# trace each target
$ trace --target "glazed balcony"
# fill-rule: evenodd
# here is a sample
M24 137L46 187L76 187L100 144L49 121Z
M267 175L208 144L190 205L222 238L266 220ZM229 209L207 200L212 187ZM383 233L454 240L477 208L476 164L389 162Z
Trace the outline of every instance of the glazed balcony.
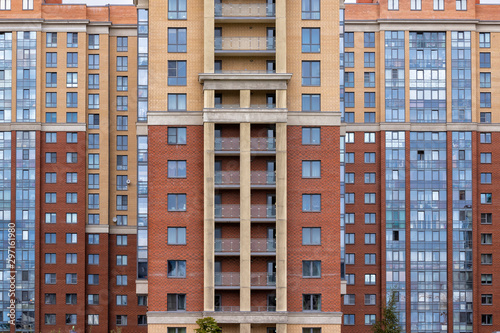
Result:
M248 56L253 56L260 55L265 56L274 55L276 51L276 37L215 37L214 42L214 50L216 55L229 55L233 56L237 55Z
M225 22L243 22L258 21L263 23L266 22L273 22L275 19L275 4L257 3L216 3L215 5L214 12L215 20Z
M219 312L238 312L240 311L240 307L238 306L215 306L214 309L214 311Z
M216 221L230 221L228 222L236 221L234 222L239 221L240 215L240 205L238 204L215 204L214 211L214 216Z
M275 255L276 253L276 239L258 238L252 238L251 241L251 251L252 255Z
M239 289L240 283L240 273L238 272L225 272L223 273L217 272L214 274L215 282L215 287L219 289Z
M271 155L275 154L276 152L276 139L274 138L251 138L251 148L252 154Z
M239 289L240 285L240 272L219 272L214 274L215 281L215 288L220 289ZM255 272L251 274L251 289L276 289L276 273L262 272Z
M228 238L216 238L215 240L214 247L214 251L216 255L239 255L240 249L240 239L236 238L232 239Z
M276 205L260 204L252 204L251 207L251 219L253 220L266 222L269 221L274 221L276 218Z
M264 272L258 272L254 273L251 273L251 288L254 289L275 289L276 287L276 273Z
M216 221L223 222L225 221L230 222L235 222L239 221L240 215L240 204L214 204L214 217ZM251 204L251 219L256 222L270 222L275 221L276 217L276 205L260 204Z
M251 309L251 311L256 312L275 312L276 310L276 306L252 306Z
M251 171L251 187L257 189L274 189L276 186L276 173L273 171Z
M216 171L214 180L215 188L220 189L227 188L225 189L239 188L240 182L240 172L238 171Z
M276 104L272 103L274 104L251 104L249 108L243 108L238 104L215 104L215 109L228 110L243 110L248 109L249 111L252 110L261 110L276 109Z
M239 154L240 148L240 141L239 137L216 137L214 141L214 149L216 154L223 155L235 155Z

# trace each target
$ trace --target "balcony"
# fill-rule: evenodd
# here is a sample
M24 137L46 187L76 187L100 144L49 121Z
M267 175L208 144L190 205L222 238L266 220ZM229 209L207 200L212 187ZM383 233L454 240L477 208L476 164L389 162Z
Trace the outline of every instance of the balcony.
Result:
M238 306L215 306L214 309L214 311L219 312L238 312L240 311L240 307Z
M241 273L237 272L220 273L215 273L215 277L214 275L215 281L215 287L219 289L239 289L240 283L240 274Z
M214 251L216 255L239 255L240 249L240 239L218 238L215 239L214 247Z
M252 238L251 241L251 251L252 255L275 255L276 253L276 239L270 239L264 238L260 239L256 238Z
M240 205L238 204L216 204L214 208L214 217L216 221L222 221L235 222L239 221L240 215Z
M276 205L258 204L255 204L251 205L251 219L256 222L258 221L265 222L275 221L276 217Z
M214 184L216 189L224 188L228 189L235 188L239 188L240 180L240 175L239 171L216 171L215 174Z
M276 139L274 138L251 138L251 150L252 154L268 155L272 155L275 154L276 150Z
M276 186L276 173L273 171L252 171L251 174L251 186L252 188L261 189L274 189Z
M275 312L276 310L276 306L251 306L251 311L256 312Z
M234 55L249 56L265 56L274 55L276 50L276 37L215 37L214 42L214 48L215 54L220 56L227 55L236 56Z
M276 109L276 104L251 104L249 108L241 108L239 104L215 104L214 109L229 110L238 110L242 109L257 110Z
M240 215L240 204L215 204L214 209L214 217L216 221L223 222L235 222L239 221ZM275 221L276 217L276 205L258 204L252 204L251 207L251 217L252 221L257 222L270 222Z
M239 154L240 149L240 145L239 138L237 137L226 137L222 138L220 137L216 137L214 143L214 149L216 154L223 155L235 155Z
M275 4L257 3L216 3L214 12L215 20L225 22L243 22L258 21L263 23L272 22L275 20Z
M276 287L276 273L263 272L260 272L256 273L251 273L251 288L254 289L275 289Z

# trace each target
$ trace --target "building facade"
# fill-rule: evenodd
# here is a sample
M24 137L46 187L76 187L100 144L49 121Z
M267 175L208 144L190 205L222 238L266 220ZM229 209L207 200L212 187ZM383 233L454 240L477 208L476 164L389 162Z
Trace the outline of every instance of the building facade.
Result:
M343 332L355 332L381 318L381 305L393 290L396 294L400 322L406 332L491 332L500 330L495 283L497 270L493 260L497 256L495 218L498 211L494 184L499 175L494 166L498 153L494 145L498 132L498 101L494 98L499 75L499 61L494 49L498 47L500 6L464 0L403 1L381 0L346 4L345 59L345 123L341 133L345 138L345 263L347 294L343 296Z

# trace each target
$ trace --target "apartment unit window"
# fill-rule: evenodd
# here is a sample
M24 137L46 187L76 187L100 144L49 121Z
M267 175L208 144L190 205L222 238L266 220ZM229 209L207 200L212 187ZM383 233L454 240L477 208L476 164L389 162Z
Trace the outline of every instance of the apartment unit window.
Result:
M364 153L364 162L367 163L375 163L376 159L376 153Z
M167 195L168 207L168 211L186 211L186 194L169 194Z
M57 161L57 153L53 152L47 152L45 155L46 163L56 163Z
M126 255L117 255L116 258L117 266L126 266L128 263L128 256Z
M168 144L186 144L186 128L184 127L169 127L168 130Z
M57 47L57 32L47 32L46 35L46 47L49 48L53 48ZM2 2L3 1L0 1L0 5ZM1 5L0 8L1 10Z
M53 68L57 67L57 53L55 52L47 52L46 55L46 67L49 68Z
M355 222L355 214L353 213L346 213L345 216L345 224L354 224Z
M376 320L376 315L374 314L365 314L365 325L371 325L375 324Z
M481 73L480 74L480 88L490 88L491 86L491 73L489 72L483 72Z
M355 325L355 315L353 314L344 314L344 325Z
M321 161L302 161L302 178L321 178Z
M312 112L321 111L321 107L320 94L302 94L302 111L308 112Z
M75 108L78 106L77 93L75 92L67 92L66 95L66 107L71 108Z
M354 132L346 132L345 135L345 143L354 143L355 141L355 137Z
M354 92L346 92L344 95L344 104L346 108L354 108L355 104L355 97ZM354 122L354 120L350 121L344 120L347 122Z
M88 168L91 169L99 169L99 154L88 154ZM76 152L75 155L76 157ZM77 162L72 162L75 163Z
M88 57L88 69L99 69L99 62L100 64L99 54L89 54Z
M491 93L487 92L481 92L480 95L480 107L483 108L491 108Z
M56 264L56 254L54 253L46 253L45 256L45 264Z
M484 285L491 285L492 283L492 274L481 274L481 284Z
M45 304L56 304L56 294L54 293L46 293L45 296Z
M117 37L117 52L127 52L128 50L128 37Z
M88 94L88 109L99 109L100 105L100 98L99 94Z
M184 227L168 227L168 239L167 243L170 245L185 245L186 243L186 228Z
M305 20L319 20L320 18L320 0L302 0L302 19Z
M117 96L117 111L127 111L128 109L128 96Z
M481 317L481 324L484 325L492 325L492 314L482 314Z
M128 150L128 136L126 135L118 135L117 138L117 150L120 151L124 151Z
M77 274L75 273L67 273L66 276L66 284L76 284L77 282Z
M187 17L187 9L186 0L168 0L168 19L180 19L185 20Z
M484 245L491 245L492 243L492 234L490 233L482 233L481 236L481 244Z
M87 304L92 305L98 305L99 303L99 295L97 294L89 294L87 298Z
M66 174L66 182L69 183L77 183L77 173L75 172L69 172L67 173Z
M77 112L67 112L66 115L66 122L69 123L77 123Z
M99 83L99 74L89 74L88 77L88 89L99 89L100 84ZM70 74L75 74L75 77L77 73L67 73Z
M344 180L345 183L348 184L354 184L355 180L355 173L345 173Z
M45 326L46 325L56 325L56 314L45 314L44 319ZM4 4L6 2L4 1L9 1L9 10L10 8L10 0L0 0L0 4ZM2 9L0 9L0 10L4 10Z
M302 270L303 274L303 278L320 278L321 276L321 261L303 261L303 268Z
M436 10L444 10L444 0L434 0L433 5L433 9Z
M319 194L303 194L302 197L302 211L305 212L320 212L321 210L321 195Z
M492 153L480 153L480 163L487 164L491 164L492 162Z
M95 49L93 50L99 49L99 35L97 34L91 34L89 35L88 44L88 49Z
M167 294L167 311L185 311L186 309L186 295L184 294Z
M354 76L354 72L345 72L344 75L344 86L347 88L353 88L354 86L354 80L355 80Z
M490 173L481 173L481 184L491 184L492 178L492 174Z
M484 305L492 305L492 294L482 294L481 297L481 304Z
M99 134L88 134L88 148L91 149L99 149Z
M99 325L99 315L97 314L88 314L87 317L87 324L90 325ZM89 295L89 297L91 296L93 295Z
M117 59L117 71L119 72L128 71L128 57L126 56L118 56Z
M352 52L345 52L344 55L344 67L346 68L350 68L354 67L354 53Z
M168 28L168 52L175 52L182 53L187 52L187 29L185 28Z
M367 68L371 68L375 67L375 53L373 52L365 52L364 55L364 67Z
M354 33L352 32L345 32L344 35L344 47L347 48L353 48L354 46Z
M364 95L364 107L366 108L375 107L375 92L365 92Z
M147 316L145 315L139 315L137 316L138 320L138 325L147 325Z
M481 224L492 224L492 214L490 213L481 213Z
M128 210L128 196L126 195L118 195L116 196L117 200L117 210L122 210L120 211Z
M70 48L74 48L78 47L78 35L77 33L73 33L69 32L68 34L67 32L67 47Z
M480 112L480 122L483 123L491 123L491 112Z
M55 92L46 92L46 105L44 105L48 108L53 108L57 107L57 93Z
M137 295L138 306L147 306L147 295Z
M365 32L364 35L364 47L367 48L371 48L375 47L375 33L373 32Z
M57 123L57 113L55 112L47 112L46 115L46 123Z
M320 51L320 28L302 28L302 52L305 53L319 53Z
M69 224L76 224L77 222L77 213L66 213L66 223Z
M117 225L128 225L128 216L126 215L117 215Z
M168 85L186 85L186 61L168 61Z
M375 121L375 112L365 112L364 115L364 122L367 123L374 123Z
M376 263L376 254L370 253L365 253L365 265L375 265Z
M490 48L490 33L488 32L484 32L479 34L479 44L480 48Z
M491 66L491 56L490 52L480 52L480 68L490 68Z
M99 234L88 234L88 244L93 245L95 245L99 244L100 239Z
M320 86L320 62L318 61L302 61L302 86Z
M351 152L347 153L345 153L345 163L349 164L353 164L355 160L355 153Z
M492 254L481 254L481 264L485 264L490 265L492 264Z
M23 0L23 10L33 10L33 0Z
M54 273L46 273L45 276L45 284L56 284L56 274Z
M355 274L345 274L345 277L347 285L355 285Z
M75 253L66 253L66 264L77 264L77 254Z
M128 76L118 76L117 79L117 91L128 91Z
M53 224L56 223L56 213L45 213L45 223L49 224Z
M168 94L168 111L186 111L187 109L187 95L185 94Z
M481 193L480 196L481 200L481 204L491 204L492 202L492 194L490 193Z
M422 0L411 0L411 10L421 10L421 4Z
M46 192L45 195L45 203L56 203L56 193L54 192Z
M467 0L456 0L456 10L459 11L463 11L461 10L466 11L467 9Z
M116 295L116 305L122 306L126 306L128 302L128 300L127 295Z
M46 176L45 179L45 183L56 183L56 173L46 173L45 176Z
M117 116L117 130L120 131L127 131L128 129L128 116Z
M321 311L321 294L303 294L303 311Z
M349 244L351 245L355 244L355 234L353 233L346 233L344 237L345 239L345 244Z
M364 176L364 183L367 184L374 184L376 181L376 173L365 173Z
M57 87L57 73L53 72L47 72L46 75L46 87L48 88L55 87L53 88Z
M56 242L56 234L54 233L46 233L45 236L45 243L48 244L55 244Z
M67 143L77 143L78 139L77 133L75 132L68 132L66 136L68 137L66 139Z
M99 274L88 274L88 281L87 281L89 285L99 285Z
M321 245L321 228L317 227L303 227L302 230L302 245Z
M364 75L364 87L375 87L375 72L365 72Z
M88 209L99 209L99 194L89 194L88 197Z
M117 285L122 285L126 286L128 283L128 276L126 275L117 275Z
M302 144L305 145L319 145L320 143L320 139L321 135L320 128L304 127L302 129Z
M168 269L167 276L170 278L185 278L186 276L186 261L184 260L168 260L167 265Z
M365 193L365 198L364 203L367 204L374 204L376 200L376 194L374 193Z
M168 178L186 178L186 161L168 161Z
M365 244L375 244L376 242L376 234L374 233L365 233Z
M128 170L128 156L126 155L117 155L117 170Z
M53 132L46 132L45 137L46 135L46 143L56 143L57 141L57 133Z
M344 305L355 305L355 294L345 294L344 297Z
M76 52L68 52L67 55L67 67L70 68L78 67L78 53Z
M376 274L365 274L365 285L372 285L376 284Z

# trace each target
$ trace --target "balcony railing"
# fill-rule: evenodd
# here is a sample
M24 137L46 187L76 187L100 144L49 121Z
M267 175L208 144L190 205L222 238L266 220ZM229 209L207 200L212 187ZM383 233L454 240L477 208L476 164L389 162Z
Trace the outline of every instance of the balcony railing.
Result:
M215 140L214 145L215 145L214 149L217 151L239 151L240 147L239 138L237 137L226 137L220 138L222 137L216 137Z
M265 238L259 239L255 238L251 239L251 252L257 253L262 252L276 252L276 239L269 239Z
M215 218L239 218L240 216L240 205L238 204L216 204L215 206L215 210L214 214Z
M276 284L276 273L262 272L258 272L260 273L251 273L251 286L275 286Z
M275 51L275 37L215 37L215 43L214 47L216 51Z
M255 205L251 205L251 218L275 218L276 216L276 206L274 205L258 204L253 204Z
M215 241L214 248L215 246L215 252L221 253L228 252L239 252L240 250L240 239L216 238Z
M215 273L215 286L217 286L236 287L240 285L240 273L238 272L229 272L227 273Z
M214 108L219 109L226 109L231 110L238 109L242 109L240 105L238 104L216 104L215 103ZM276 104L251 104L249 108L243 108L246 109L276 109Z
M215 17L275 17L275 5L273 4L256 3L252 4L225 4L218 3L220 4L215 4L215 9L214 13Z
M215 185L238 185L240 182L240 175L239 171L216 171L215 173L215 177L214 181Z
M276 175L274 171L252 171L251 174L251 184L254 185L275 185L276 183Z
M238 306L215 306L214 309L214 311L221 312L238 312L240 311L240 307Z
M276 310L276 306L252 306L251 309L251 311L260 312L275 312Z
M251 150L256 151L275 151L276 149L276 139L274 138L251 138Z

